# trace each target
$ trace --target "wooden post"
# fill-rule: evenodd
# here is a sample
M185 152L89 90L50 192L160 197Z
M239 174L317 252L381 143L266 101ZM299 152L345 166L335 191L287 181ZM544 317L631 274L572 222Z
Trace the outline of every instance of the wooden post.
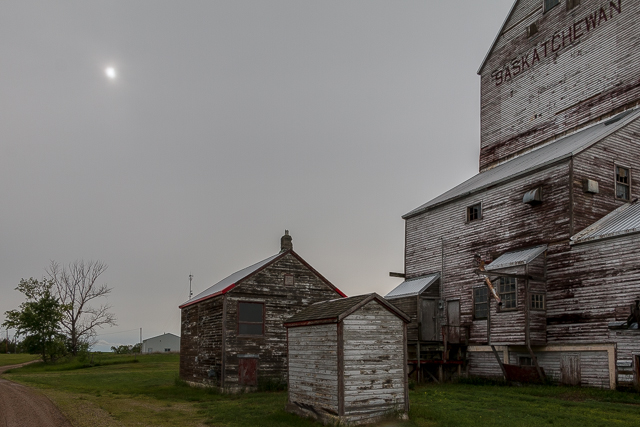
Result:
M344 406L345 402L344 391L344 347L343 326L343 322L341 321L337 323L337 359L338 381L338 416L343 417L344 415Z
M499 355L495 348L495 346L491 345L491 348L494 355L496 359L499 364L503 374L506 381L508 381L506 370L504 367L503 363L500 359Z
M221 352L220 387L224 391L226 376L226 329L227 307L227 295L223 294L222 326L221 337Z

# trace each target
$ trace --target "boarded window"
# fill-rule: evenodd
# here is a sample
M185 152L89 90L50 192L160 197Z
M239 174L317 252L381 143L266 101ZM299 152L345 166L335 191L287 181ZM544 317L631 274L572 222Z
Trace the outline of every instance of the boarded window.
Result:
M284 277L284 284L288 286L290 286L294 285L294 276L290 274L285 274Z
M519 358L519 365L522 366L533 366L531 357L521 356Z
M467 220L468 222L481 219L482 217L481 204L479 203L474 205L467 207Z
M545 13L551 9L559 4L561 2L558 0L544 0L544 11Z
M616 166L616 198L624 200L629 200L630 196L630 178L629 169L620 166Z
M488 291L487 287L480 287L474 288L474 319L486 319L488 311Z
M238 302L238 331L239 335L262 335L264 328L264 303L256 303Z
M257 365L258 359L254 357L247 357L243 355L239 355L238 362L238 379L239 385L252 386L257 385L257 371L258 367Z
M531 309L538 310L543 310L546 308L545 305L545 295L543 294L537 294L533 293L535 294L531 294Z
M502 301L502 309L513 309L517 307L516 292L516 279L508 277L501 277L499 280L499 294Z

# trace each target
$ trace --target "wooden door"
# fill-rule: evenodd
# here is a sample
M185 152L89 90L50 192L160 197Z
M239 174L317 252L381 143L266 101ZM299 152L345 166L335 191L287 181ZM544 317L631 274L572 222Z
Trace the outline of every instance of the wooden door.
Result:
M420 340L425 341L438 341L437 314L437 302L433 299L421 299Z
M453 300L451 301L447 301L447 313L448 335L448 342L454 344L460 344L460 300Z
M576 353L571 353L569 354L562 354L560 370L561 378L561 384L566 385L576 386L580 385L581 381L580 354Z
M238 367L239 385L252 386L257 386L257 364L258 358L252 358L242 357L238 359Z

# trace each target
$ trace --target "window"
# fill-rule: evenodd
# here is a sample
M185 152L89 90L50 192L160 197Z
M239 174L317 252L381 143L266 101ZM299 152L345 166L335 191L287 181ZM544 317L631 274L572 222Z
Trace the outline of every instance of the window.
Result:
M527 27L527 36L530 37L531 37L538 33L538 28L536 23L534 22Z
M262 335L264 328L264 303L256 303L238 302L238 335Z
M531 294L531 309L538 310L543 310L546 308L545 305L545 295L543 294Z
M481 205L480 203L467 207L467 222L478 220L482 218L482 214Z
M558 0L544 0L544 13L545 13L550 10L554 7L558 5L561 2Z
M629 200L630 198L630 176L629 169L616 165L615 169L616 177L616 199Z
M294 276L291 274L285 274L284 277L284 285L290 286L294 285Z
M581 1L579 0L567 0L567 10L570 10L580 5Z
M488 314L488 290L486 286L474 288L474 319L486 319Z
M499 292L500 297L502 301L502 309L513 309L517 307L516 292L516 279L508 277L501 277L498 282Z
M532 366L532 361L531 357L521 356L519 356L519 365L522 366Z
M171 352L171 349L169 348L165 348L164 351L167 352Z

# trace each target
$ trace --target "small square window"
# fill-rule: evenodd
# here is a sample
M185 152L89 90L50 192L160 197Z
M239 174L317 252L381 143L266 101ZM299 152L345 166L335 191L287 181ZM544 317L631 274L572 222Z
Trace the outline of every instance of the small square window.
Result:
M567 0L567 10L570 10L580 5L581 1L579 0Z
M499 293L502 303L502 309L514 309L517 307L516 290L516 279L509 277L501 277L498 283Z
M531 294L531 309L536 310L545 310L545 295L543 294Z
M294 285L294 276L291 274L285 274L284 277L284 284L288 286L290 286Z
M519 359L519 365L522 366L532 366L532 361L531 357L521 356L517 359Z
M621 167L616 165L615 169L616 173L616 198L623 200L630 200L630 172L628 168Z
M486 319L488 314L488 291L487 287L483 286L483 287L474 288L474 319Z
M171 349L169 348L165 348L164 351L167 352L171 352Z
M478 220L482 218L482 213L481 204L479 203L474 205L467 207L467 222Z
M545 13L550 10L554 7L558 5L561 2L558 0L544 0L544 13Z
M531 37L538 33L538 28L536 23L534 22L527 27L527 33L528 37Z

